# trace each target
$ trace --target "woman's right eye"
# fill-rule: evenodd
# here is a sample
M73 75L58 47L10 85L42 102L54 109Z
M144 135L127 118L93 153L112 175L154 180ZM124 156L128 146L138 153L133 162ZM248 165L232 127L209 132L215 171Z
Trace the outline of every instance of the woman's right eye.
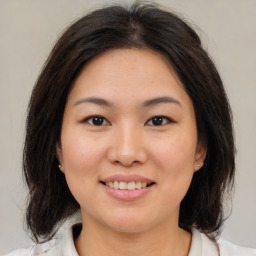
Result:
M109 124L109 123L104 117L97 115L93 115L95 116L91 116L83 120L83 123L89 123L90 125L97 126L101 126Z

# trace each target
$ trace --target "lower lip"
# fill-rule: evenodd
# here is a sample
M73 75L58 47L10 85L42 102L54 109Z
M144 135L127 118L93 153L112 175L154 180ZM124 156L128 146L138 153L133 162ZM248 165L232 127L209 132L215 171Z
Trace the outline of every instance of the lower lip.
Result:
M152 189L155 185L156 184L151 185L151 186L139 189L131 190L125 190L115 189L107 186L101 183L101 184L108 193L112 196L118 199L126 201L129 201L141 198L143 196L152 190Z

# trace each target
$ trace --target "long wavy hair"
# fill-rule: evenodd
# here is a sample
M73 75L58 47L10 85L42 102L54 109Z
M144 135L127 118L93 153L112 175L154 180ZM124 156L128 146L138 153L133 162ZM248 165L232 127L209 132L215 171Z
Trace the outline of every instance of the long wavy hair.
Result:
M204 139L207 145L207 154L204 165L200 170L194 174L190 187L180 206L179 224L184 230L194 226L205 234L219 234L224 218L223 211L223 198L233 185L235 165L234 158L235 152L231 111L222 81L211 58L203 48L199 37L193 28L176 14L152 3L137 1L130 6L114 5L105 7L91 12L73 23L60 37L49 56L34 87L28 109L23 160L23 166L25 178L29 191L26 215L27 225L36 241L50 239L64 221L75 213L80 207L70 192L63 173L59 171L56 155L56 146L59 142L63 115L67 97L75 80L87 62L99 54L110 49L132 48L143 49L149 49L159 52L168 59L172 68L182 83L194 106L199 138Z

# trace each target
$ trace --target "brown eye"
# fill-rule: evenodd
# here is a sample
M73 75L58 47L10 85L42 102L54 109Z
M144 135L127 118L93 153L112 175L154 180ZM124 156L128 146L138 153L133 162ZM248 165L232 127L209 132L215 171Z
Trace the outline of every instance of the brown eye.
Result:
M154 126L161 126L172 122L172 120L167 117L163 116L156 116L152 118L147 122L147 125Z
M85 119L84 122L86 122L90 124L90 125L99 126L100 126L108 124L107 120L104 117L95 115L96 116L91 116Z

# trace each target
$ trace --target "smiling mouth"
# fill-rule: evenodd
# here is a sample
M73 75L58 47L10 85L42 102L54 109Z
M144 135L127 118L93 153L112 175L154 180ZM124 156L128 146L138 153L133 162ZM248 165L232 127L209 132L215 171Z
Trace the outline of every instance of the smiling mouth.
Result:
M101 181L102 184L108 187L112 188L116 190L138 190L143 189L147 187L149 187L155 184L154 182L146 183L148 182L134 181L127 182L121 181L113 181L105 182Z

